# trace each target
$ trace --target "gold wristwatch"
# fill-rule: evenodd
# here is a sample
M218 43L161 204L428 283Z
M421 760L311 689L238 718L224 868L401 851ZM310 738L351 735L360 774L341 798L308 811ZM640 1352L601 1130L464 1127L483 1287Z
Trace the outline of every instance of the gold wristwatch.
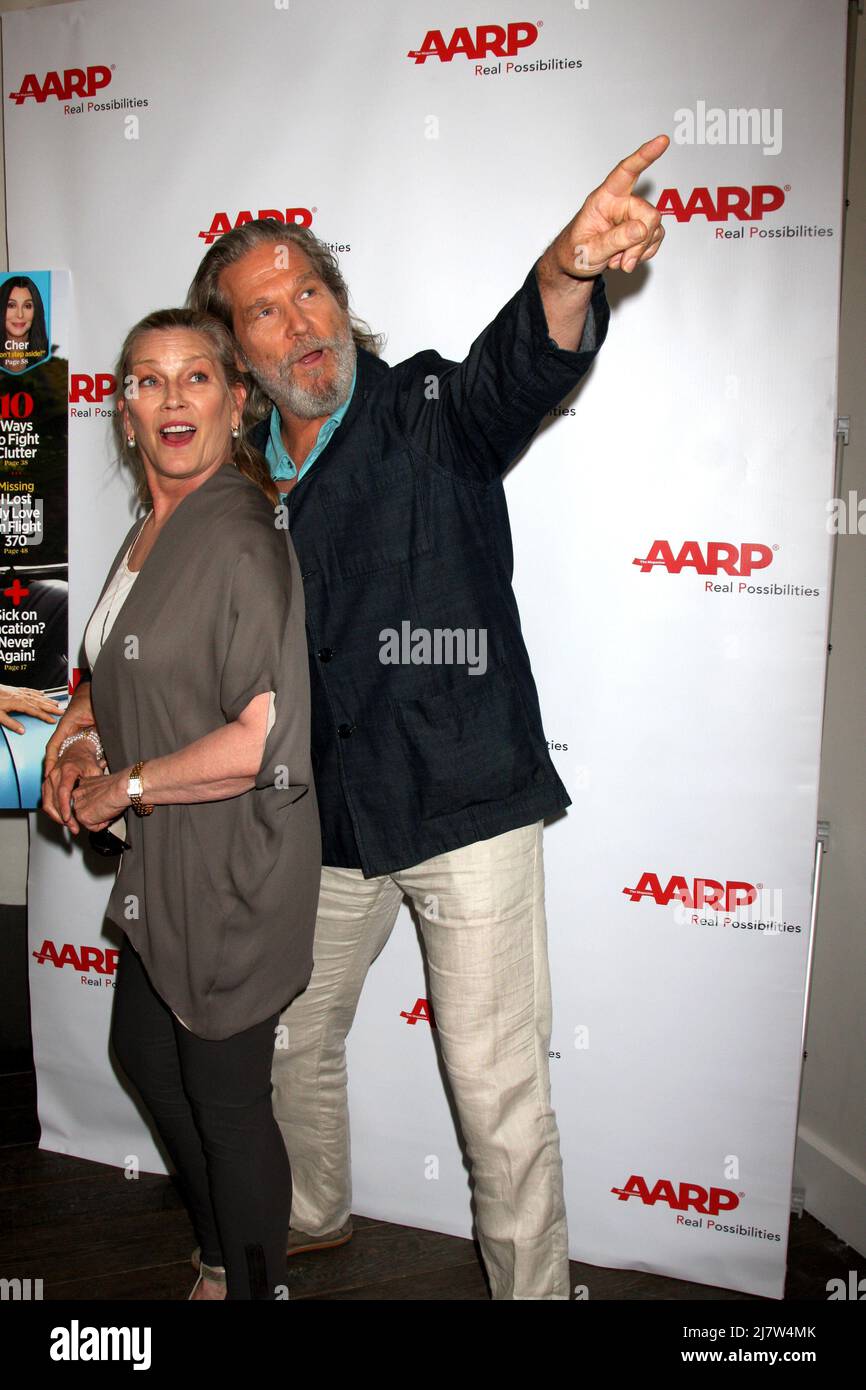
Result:
M150 815L154 809L154 805L145 805L143 801L144 788L141 773L144 765L144 761L139 761L132 767L127 786L127 792L134 810L138 816Z

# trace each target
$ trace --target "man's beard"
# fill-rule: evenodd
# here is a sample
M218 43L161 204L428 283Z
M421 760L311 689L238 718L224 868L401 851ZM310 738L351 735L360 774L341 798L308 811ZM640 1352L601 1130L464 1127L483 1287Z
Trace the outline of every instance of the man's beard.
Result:
M351 330L347 326L344 337L328 339L310 339L297 345L290 357L286 357L273 372L254 365L244 353L244 363L251 376L282 413L286 412L303 419L313 419L330 415L346 400L356 363L356 349ZM329 349L333 350L336 370L331 384L313 382L303 387L292 377L292 366L302 357L317 349Z

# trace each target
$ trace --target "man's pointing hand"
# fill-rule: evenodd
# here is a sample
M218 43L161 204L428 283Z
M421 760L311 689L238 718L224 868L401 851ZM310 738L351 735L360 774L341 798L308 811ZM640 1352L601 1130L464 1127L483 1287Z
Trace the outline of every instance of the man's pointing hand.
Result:
M640 175L665 152L670 142L666 135L659 135L648 141L619 163L608 175L601 185L590 193L575 218L560 234L549 250L556 253L557 268L575 278L592 278L606 269L622 268L627 273L656 254L664 235L660 214L651 203L632 194L633 187Z
M606 269L623 268L627 273L656 254L664 235L659 212L652 204L631 194L639 175L664 153L670 142L666 135L658 135L620 162L600 185L589 194L577 215L560 233L536 264L536 274L550 336L561 348L576 350L581 340L592 288L590 281Z

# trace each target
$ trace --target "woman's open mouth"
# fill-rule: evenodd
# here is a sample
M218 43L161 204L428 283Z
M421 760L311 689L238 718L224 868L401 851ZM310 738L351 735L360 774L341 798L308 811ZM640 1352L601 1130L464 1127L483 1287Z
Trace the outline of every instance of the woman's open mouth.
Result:
M190 442L196 432L196 427L188 422L174 422L159 429L158 433L163 442L171 447L182 447Z

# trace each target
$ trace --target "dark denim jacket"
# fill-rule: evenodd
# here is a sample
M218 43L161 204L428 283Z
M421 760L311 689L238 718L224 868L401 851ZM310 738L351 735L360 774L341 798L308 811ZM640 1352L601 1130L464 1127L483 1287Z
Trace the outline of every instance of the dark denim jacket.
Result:
M558 348L549 337L534 267L519 291L474 342L463 364L448 361L429 349L393 367L359 348L357 385L346 416L315 465L287 497L288 524L303 574L311 678L313 766L320 810L324 864L362 868L366 877L397 871L441 853L536 821L571 803L550 758L512 584L512 543L501 474L527 444L545 414L566 396L588 369L606 336L609 314L602 278L593 290L594 346L575 353ZM252 431L251 440L264 452L268 426L266 419ZM420 662L381 659L397 652ZM593 341L590 319L582 346ZM423 652L423 629L431 647Z

